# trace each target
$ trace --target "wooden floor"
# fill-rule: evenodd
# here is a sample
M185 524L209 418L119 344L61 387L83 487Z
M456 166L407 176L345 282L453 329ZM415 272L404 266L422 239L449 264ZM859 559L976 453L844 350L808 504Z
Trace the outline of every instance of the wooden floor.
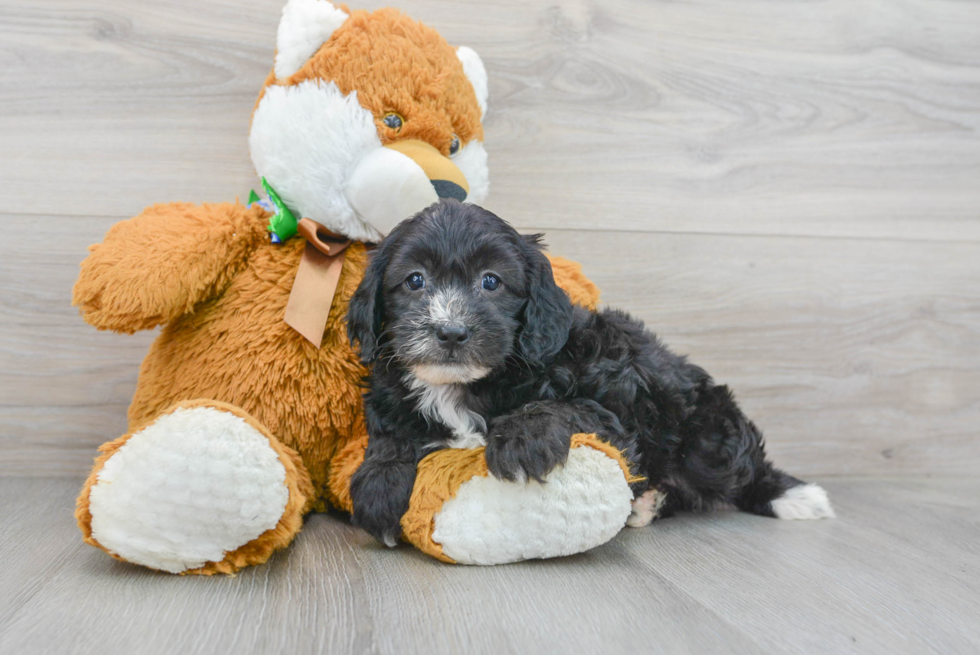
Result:
M380 653L774 653L975 653L980 651L980 571L978 555L980 484L976 479L824 480L840 515L836 521L784 522L731 512L672 518L644 529L624 531L610 543L588 553L564 559L487 568L444 565L406 547L388 551L338 517L313 515L293 546L266 564L227 578L174 577L123 564L80 542L70 509L79 480L0 479L0 547L5 556L0 579L0 653L153 654Z
M407 549L384 553L337 517L314 516L292 550L232 579L175 578L128 567L82 544L71 520L73 497L99 445L122 434L139 364L154 334L98 334L69 305L78 264L111 225L158 201L228 201L257 187L246 140L253 103L272 61L280 0L0 0L0 526L0 653L303 652L897 652L975 653L980 651L980 522L977 518L980 455L980 3L954 0L671 1L663 0L398 0L399 7L482 54L491 79L486 131L492 190L488 207L525 230L545 231L553 252L578 259L603 289L605 303L628 309L736 391L781 467L827 484L841 518L812 524L782 523L729 513L680 519L621 534L603 549L565 560L483 569L445 567Z

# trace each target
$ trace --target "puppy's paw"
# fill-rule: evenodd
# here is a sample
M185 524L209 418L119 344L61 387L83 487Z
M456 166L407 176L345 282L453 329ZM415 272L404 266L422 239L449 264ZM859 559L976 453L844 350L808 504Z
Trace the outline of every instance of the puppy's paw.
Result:
M626 522L627 526L635 528L644 527L660 517L661 510L666 500L666 493L658 489L654 488L648 490L633 500L631 504L631 513Z
M390 548L397 546L402 534L401 518L407 512L414 479L414 469L410 470L407 464L391 465L390 463L367 460L352 477L350 491L353 508L351 520L354 525L363 529Z
M566 421L552 412L536 408L532 403L518 412L495 419L490 426L485 455L488 468L491 474L500 479L511 481L521 481L533 479L543 483L545 477L557 466L564 464L567 459L570 447L571 432Z
M399 517L378 515L355 508L352 518L352 524L366 531L389 548L393 548L397 546L402 534L402 530Z

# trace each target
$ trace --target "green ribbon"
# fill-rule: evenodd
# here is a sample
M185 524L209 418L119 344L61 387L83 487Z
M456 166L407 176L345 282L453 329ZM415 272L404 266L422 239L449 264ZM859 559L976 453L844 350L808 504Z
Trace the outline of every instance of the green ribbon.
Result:
M266 193L276 209L275 215L271 216L267 230L274 235L273 242L278 243L286 241L297 233L298 220L293 213L286 205L263 176L260 181ZM248 201L249 205L260 201L258 194L251 189Z

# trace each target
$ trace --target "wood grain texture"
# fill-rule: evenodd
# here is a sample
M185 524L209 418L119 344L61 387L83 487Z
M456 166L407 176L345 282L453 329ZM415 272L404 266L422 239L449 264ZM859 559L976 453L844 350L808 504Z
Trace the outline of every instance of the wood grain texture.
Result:
M733 387L749 414L767 434L769 452L780 466L800 475L935 473L970 474L980 466L976 427L980 422L980 308L976 287L963 281L980 278L980 244L846 239L571 231L553 230L548 235L552 250L584 262L586 271L604 290L605 305L630 309L671 345ZM104 218L15 216L6 228L19 249L0 261L0 275L9 281L0 303L0 389L6 402L0 409L0 472L7 474L77 475L87 470L98 445L125 432L125 410L135 387L137 370L153 334L126 336L100 333L83 323L69 302L79 254L113 222ZM515 209L512 216L526 226L535 216Z
M505 652L974 653L980 650L980 485L973 475L980 461L980 53L980 4L950 0L701 1L684 3L636 0L465 3L448 0L403 0L406 12L480 52L489 70L491 99L486 125L493 191L488 206L526 230L546 230L553 251L579 260L603 289L605 303L633 310L673 346L734 387L780 465L801 476L890 475L891 479L822 478L841 518L815 523L779 522L730 512L680 517L619 535L607 545L576 557L485 569L445 566L405 547L389 552L336 516L314 515L290 550L233 578L180 578L124 565L81 543L72 514L75 495L99 444L122 433L138 367L154 334L115 336L86 327L69 303L77 265L112 223L158 201L226 201L256 186L246 144L251 108L271 61L281 1L0 0L0 220L0 555L0 653L501 653Z
M488 206L524 229L547 231L554 252L578 259L603 288L607 304L627 308L737 391L752 417L765 429L774 459L799 475L849 474L968 473L980 463L980 289L980 136L980 4L947 0L696 3L644 2L639 0L469 3L420 0L401 4L408 13L481 52L490 74L491 106L486 125L493 189ZM246 146L251 107L271 61L281 0L129 3L121 0L0 0L0 177L5 180L0 272L0 475L84 474L99 444L122 433L139 364L153 336L99 334L82 323L68 303L78 263L112 223L160 200L228 200L256 185Z
M160 574L116 561L81 543L70 511L79 480L1 478L0 483L0 548L6 564L0 571L0 652L5 653L224 653L625 653L974 653L980 646L980 551L977 547L980 485L975 479L829 480L825 483L838 509L838 520L814 522L779 521L731 512L682 516L621 533L609 544L577 557L488 568L444 565L406 547L387 551L340 517L314 514L289 550L235 577L198 578Z
M980 465L980 310L975 287L965 280L980 280L980 251L977 244L779 237L622 233L615 234L550 231L553 250L587 262L586 270L604 292L604 305L629 309L674 348L732 387L748 414L766 433L768 451L778 465L802 474L974 473ZM589 253L618 253L599 258Z
M437 27L454 43L473 45L483 55L490 73L491 108L486 124L494 193L535 211L542 226L724 233L869 236L893 238L977 240L980 168L980 5L952 0L780 2L776 0L678 3L639 0L469 3L423 0L401 4L408 13ZM118 0L4 0L0 122L0 176L7 181L4 204L12 213L133 215L147 203L175 199L220 200L245 194L254 181L246 141L251 107L271 62L280 0L129 3Z

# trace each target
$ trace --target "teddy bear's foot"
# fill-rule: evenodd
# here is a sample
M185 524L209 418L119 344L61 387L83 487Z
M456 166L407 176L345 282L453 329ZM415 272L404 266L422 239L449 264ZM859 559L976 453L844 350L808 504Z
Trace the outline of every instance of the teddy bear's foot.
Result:
M236 407L215 402L197 401L176 406L142 429L106 445L80 497L77 516L86 540L119 559L172 573L201 573L232 572L244 566L265 561L275 549L287 545L300 528L309 488L309 477L294 453L277 442L258 422Z
M402 521L406 539L424 551L445 561L485 565L563 556L583 552L607 542L622 529L631 511L631 477L626 463L619 451L590 435L574 435L567 462L547 475L544 484L533 481L517 483L500 480L488 474L482 448L471 450L445 449L432 454L421 462L410 509Z

